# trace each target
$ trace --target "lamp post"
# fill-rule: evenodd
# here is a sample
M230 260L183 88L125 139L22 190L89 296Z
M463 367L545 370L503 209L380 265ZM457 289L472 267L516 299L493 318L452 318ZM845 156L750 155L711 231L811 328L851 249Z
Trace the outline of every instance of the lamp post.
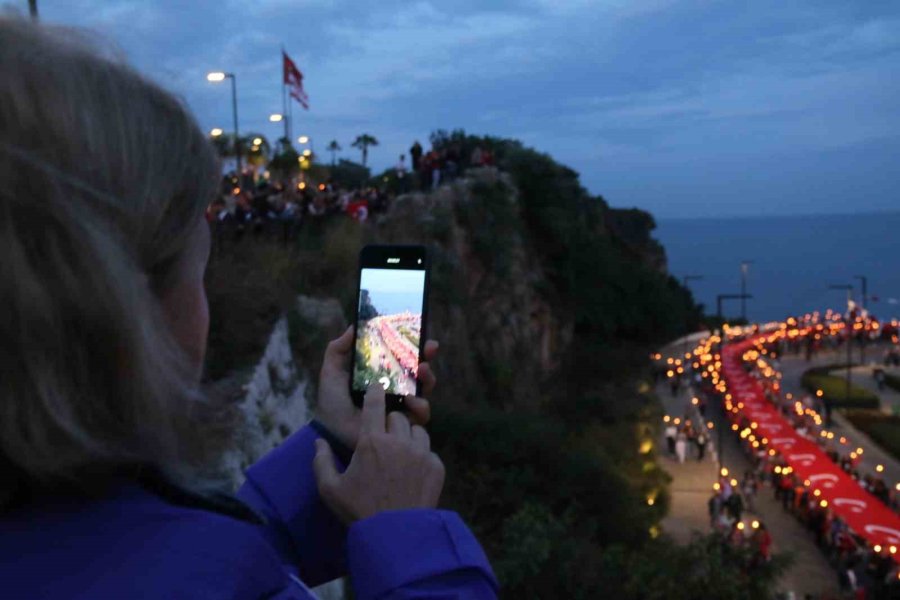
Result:
M852 330L848 311L848 316L845 320L846 339L847 349L846 380L845 399L849 401L851 380L851 365L852 361L851 354L851 350ZM853 286L850 284L831 284L828 289L837 290L846 290L847 294L848 308L849 310L849 304L852 299L852 294ZM825 402L827 419L829 424L831 414L830 403L826 398Z
M746 315L746 278L749 270L749 266L754 262L751 260L745 260L741 262L741 312L741 318L745 321L747 320Z
M863 335L860 340L860 351L861 365L865 365L865 350L866 338L868 334L867 322L868 318L867 307L867 302L868 298L867 291L867 277L863 275L857 275L853 277L860 280L861 284L861 305L864 313L863 322L864 326L863 331Z
M235 142L235 150L237 166L237 171L240 183L242 174L242 155L240 138L238 126L238 117L236 87L236 78L233 73L219 72L210 72L207 76L207 80L214 83L223 82L226 78L231 80L232 92L233 119Z
M287 114L279 113L274 113L269 116L269 121L275 123L280 122L284 122L284 138L290 141L290 137L289 128L290 118Z
M688 288L688 283L691 281L697 281L703 279L703 275L684 275L682 279L683 287ZM683 354L687 354L688 346L688 337L686 334L684 341L684 350Z
M721 294L717 295L717 313L716 313L720 320L724 319L723 318L722 311L722 301L728 299L741 299L742 301L746 299L752 299L752 295L745 294Z

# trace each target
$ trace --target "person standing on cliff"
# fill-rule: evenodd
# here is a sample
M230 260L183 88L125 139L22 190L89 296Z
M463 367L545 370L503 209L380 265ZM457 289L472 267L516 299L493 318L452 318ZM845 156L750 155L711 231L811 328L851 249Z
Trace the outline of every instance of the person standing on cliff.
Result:
M415 174L419 174L420 168L421 158L423 153L423 149L421 145L417 139L410 149L409 152L411 160L411 172Z
M408 411L387 413L383 388L369 387L360 411L350 399L348 373L354 338L352 327L327 346L320 375L315 419L246 470L246 480L236 495L229 492L224 460L240 422L234 404L213 402L200 386L210 319L204 283L211 238L204 210L216 194L222 174L215 150L181 101L98 48L95 35L0 16L0 284L0 455L0 577L3 598L268 598L313 600L310 588L350 573L356 598L371 600L423 598L495 599L499 587L479 542L456 513L437 509L446 473L424 427L431 415L427 400L405 396ZM427 395L435 385L434 376L424 361L416 372ZM423 349L427 361L438 351L432 340Z

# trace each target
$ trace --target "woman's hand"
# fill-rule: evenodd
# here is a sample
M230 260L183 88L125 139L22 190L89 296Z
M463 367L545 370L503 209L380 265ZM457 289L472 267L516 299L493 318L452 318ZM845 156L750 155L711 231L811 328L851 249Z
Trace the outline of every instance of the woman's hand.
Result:
M347 525L386 510L436 507L443 487L445 472L442 462L430 449L430 438L423 427L411 424L405 415L399 412L392 412L385 417L385 394L381 386L373 385L367 390L361 415L358 441L352 460L343 475L338 473L330 446L323 438L316 441L316 453L313 465L320 496L327 506Z
M350 378L350 358L353 351L353 330L351 326L338 338L328 344L320 374L317 405L315 411L317 420L351 449L355 448L360 429L361 412L353 403L349 392ZM427 362L436 356L438 349L438 342L429 339L425 344L424 355L425 360L419 364L417 375L424 395L430 395L436 383L436 379ZM430 406L426 399L408 395L403 401L408 410L407 416L412 423L424 426L430 420Z

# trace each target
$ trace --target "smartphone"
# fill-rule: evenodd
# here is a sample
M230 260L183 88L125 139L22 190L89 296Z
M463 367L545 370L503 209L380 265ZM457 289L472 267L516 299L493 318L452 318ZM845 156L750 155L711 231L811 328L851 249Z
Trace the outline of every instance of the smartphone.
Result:
M423 359L430 269L427 251L424 246L382 245L368 245L361 250L360 255L353 352L350 383L350 393L356 406L361 407L366 389L374 382L384 386L388 411L404 409L404 396L421 394L421 386L417 377L418 363Z

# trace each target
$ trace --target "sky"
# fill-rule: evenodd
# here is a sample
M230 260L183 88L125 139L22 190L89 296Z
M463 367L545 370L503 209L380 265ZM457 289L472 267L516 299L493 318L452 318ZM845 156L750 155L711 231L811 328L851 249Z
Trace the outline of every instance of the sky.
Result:
M393 165L417 138L426 144L430 132L439 128L516 138L580 172L583 185L615 206L644 208L660 218L865 212L897 210L900 174L900 2L871 0L722 2L702 0L461 0L456 2L291 0L38 0L42 21L90 27L119 46L129 62L185 99L204 129L232 127L230 89L205 81L207 71L224 70L237 74L241 130L278 138L281 126L268 123L268 114L282 111L280 48L284 47L303 72L311 110L294 107L294 137L305 133L318 153L334 138L343 148L342 157L361 160L351 141L365 131L380 140L368 158L376 172ZM26 0L0 0L0 4L25 8Z
M369 292L371 301L380 314L395 314L407 311L416 314L422 312L425 270L375 269L362 269L360 288Z

